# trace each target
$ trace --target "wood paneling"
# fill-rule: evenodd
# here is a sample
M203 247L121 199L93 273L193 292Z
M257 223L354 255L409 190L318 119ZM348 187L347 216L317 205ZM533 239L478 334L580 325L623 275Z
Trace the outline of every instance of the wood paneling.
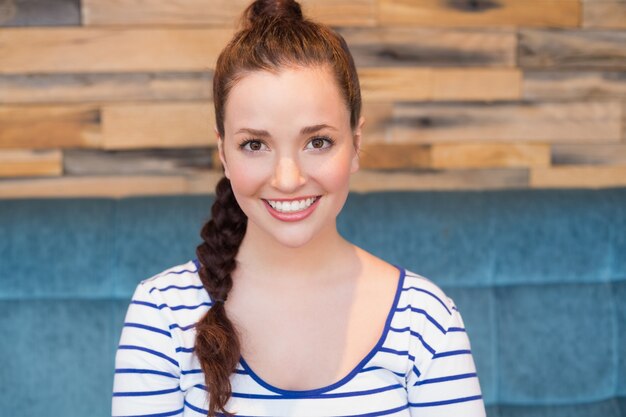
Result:
M44 73L144 72L175 71L205 71L213 67L219 53L232 34L230 29L163 29L159 28L145 29L119 28L84 28L38 29L5 29L0 32L0 74L19 73L23 74Z
M160 149L149 149L118 151L110 151L75 149L63 150L63 162L64 170L67 175L150 175L154 174L165 175L188 174L213 168L212 163L213 149L208 148Z
M466 67L470 66L487 67L510 67L515 65L515 58L517 41L515 32L509 29L450 29L406 27L382 27L367 29L359 28L339 29L348 44L351 52L358 67L414 67L418 66L429 67Z
M574 71L525 71L523 79L523 95L525 99L571 99L622 98L626 98L626 72L614 72Z
M2 0L0 3L0 27L47 26L77 26L81 24L80 13L80 0Z
M565 69L589 69L626 70L626 32L593 30L578 31L570 30L529 30L520 30L519 39L519 65L524 68L548 69L552 68Z
M571 187L575 188L584 187L592 188L609 187L626 186L626 166L578 166L576 167L565 167L539 168L531 170L530 183L531 187L544 188L566 188Z
M168 148L193 147L214 145L216 140L213 128L215 122L214 109L212 103L166 103L105 105L102 110L102 149Z
M415 104L401 103L395 105L393 118L390 122L390 140L395 143L426 143L468 141L492 141L565 142L619 142L622 136L621 127L621 103L617 102L585 102L524 103L480 104L467 105L455 104Z
M0 178L5 177L45 176L60 176L63 172L62 155L60 150L37 150L22 149L18 150L0 150Z
M512 167L545 167L550 165L550 146L545 144L526 144L512 143L508 144L498 143L484 143L458 144L442 143L432 145L432 167L439 169L458 169Z
M114 101L153 101L208 100L212 99L212 75L209 71L189 73L130 73L64 74L0 75L0 103L72 103Z
M619 29L626 29L626 0L582 0L583 10L583 27L588 28Z
M400 169L427 168L431 168L431 157L430 146L426 145L414 145L400 144L394 145L378 144L362 145L360 156L360 167L363 169Z
M440 101L455 100L459 101L476 100L504 100L519 99L521 94L521 73L513 69L458 69L454 68L444 69L412 68L365 68L359 71L363 100L376 101Z
M44 197L54 198L65 197L111 197L118 198L130 196L149 195L205 194L214 192L215 186L222 175L213 171L191 176L115 176L73 177L69 176L60 178L21 180L8 180L0 182L0 198L21 198Z
M423 26L490 26L577 27L580 22L580 0L431 0L422 0L418 1L404 0L379 0L380 8L380 22L384 25L392 25L407 24Z
M100 122L101 118L100 109L94 106L83 105L63 106L17 106L0 106L0 148L40 149L45 148L86 147L96 147L100 145L101 138L100 129Z
M234 27L246 6L250 4L250 0L211 0L209 4L206 0L153 0L149 2L133 0L83 0L83 20L85 25L204 25ZM345 26L371 26L376 24L376 0L302 0L303 14L330 25Z
M386 173L363 170L353 174L351 181L351 190L359 192L366 192L396 190L443 190L527 188L529 175L528 169L486 169L484 170L458 170L411 172L400 172Z
M626 166L626 143L623 144L611 144L591 145L569 144L557 144L552 146L552 165L622 165Z

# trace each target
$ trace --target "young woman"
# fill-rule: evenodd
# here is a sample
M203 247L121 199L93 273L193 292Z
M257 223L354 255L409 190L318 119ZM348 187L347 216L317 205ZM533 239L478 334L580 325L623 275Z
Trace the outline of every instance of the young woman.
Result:
M217 186L211 219L200 232L204 241L197 249L197 259L170 269L139 284L129 308L117 355L113 402L113 416L209 416L233 413L240 416L484 416L485 412L468 339L459 311L437 286L420 276L390 264L346 241L337 231L336 219L348 196L350 175L358 169L362 126L360 90L354 63L343 39L331 29L303 18L299 4L293 1L255 1L244 13L244 26L219 56L214 77L214 96L219 154L226 174Z

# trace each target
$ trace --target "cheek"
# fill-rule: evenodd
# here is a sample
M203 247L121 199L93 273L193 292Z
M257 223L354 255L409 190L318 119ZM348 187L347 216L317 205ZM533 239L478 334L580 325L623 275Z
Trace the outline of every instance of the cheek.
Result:
M231 185L236 196L237 195L248 195L253 194L256 192L266 179L266 174L263 172L267 169L262 166L257 166L254 161L246 161L234 159L229 164L229 170Z
M327 191L338 191L347 190L349 187L349 182L351 174L351 158L346 154L338 154L333 158L328 160L321 164L316 165L312 175Z

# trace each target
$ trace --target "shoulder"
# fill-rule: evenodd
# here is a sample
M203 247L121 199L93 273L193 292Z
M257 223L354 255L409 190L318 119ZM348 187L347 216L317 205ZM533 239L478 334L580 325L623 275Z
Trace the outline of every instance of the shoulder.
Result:
M161 293L186 287L202 287L198 272L198 265L196 260L191 260L186 263L174 266L163 271L149 278L142 281L139 285L144 288L147 292L152 293L156 292Z

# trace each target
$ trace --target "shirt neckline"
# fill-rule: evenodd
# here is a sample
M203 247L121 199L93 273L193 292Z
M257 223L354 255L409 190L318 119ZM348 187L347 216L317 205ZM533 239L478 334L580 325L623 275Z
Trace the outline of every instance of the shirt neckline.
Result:
M404 268L394 265L399 270L399 276L396 291L393 302L387 316L384 328L378 341L366 356L345 376L336 382L320 388L305 390L290 390L277 387L267 382L256 373L254 371L245 360L241 354L240 356L239 363L250 377L260 385L269 390L287 397L296 397L311 396L330 391L344 385L355 377L372 358L373 358L383 345L389 333L393 317L398 305L404 283L406 272Z

